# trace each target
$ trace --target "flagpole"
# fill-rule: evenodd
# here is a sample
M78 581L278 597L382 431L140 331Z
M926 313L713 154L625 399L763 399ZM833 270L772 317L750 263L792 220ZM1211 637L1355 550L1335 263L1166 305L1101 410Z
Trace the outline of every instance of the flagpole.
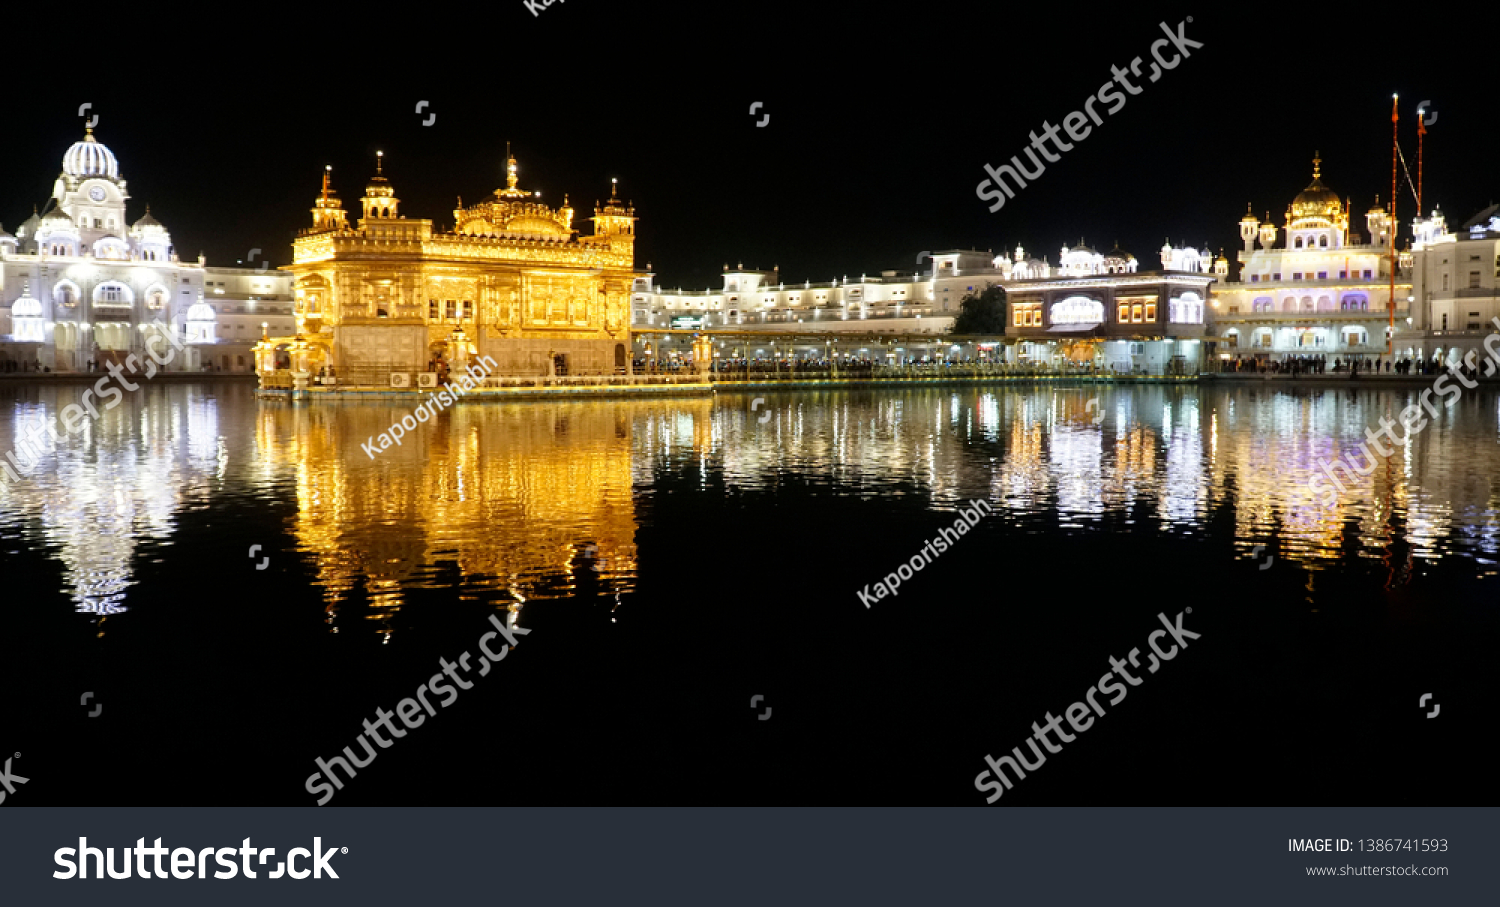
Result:
M1397 212L1397 180L1398 142L1397 127L1399 116L1397 105L1398 95L1393 94L1393 101L1391 118L1393 131L1391 204L1389 237L1390 249L1390 282L1388 302L1388 314L1389 318L1386 356L1393 355L1395 300L1395 283L1397 259L1396 254Z

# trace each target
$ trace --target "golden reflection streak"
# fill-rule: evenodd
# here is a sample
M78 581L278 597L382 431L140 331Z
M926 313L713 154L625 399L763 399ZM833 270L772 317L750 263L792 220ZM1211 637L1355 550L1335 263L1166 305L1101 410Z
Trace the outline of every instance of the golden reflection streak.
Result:
M262 405L255 441L262 457L295 474L297 510L292 531L313 562L332 619L361 574L365 576L374 618L385 619L405 603L404 589L447 585L434 574L440 562L456 563L466 598L498 599L517 609L522 602L568 595L573 591L572 571L585 550L591 555L604 593L631 591L637 567L633 489L632 423L686 418L692 445L705 453L713 441L709 400L674 400L461 405L438 415L372 460L361 446L412 410L397 404L322 406Z

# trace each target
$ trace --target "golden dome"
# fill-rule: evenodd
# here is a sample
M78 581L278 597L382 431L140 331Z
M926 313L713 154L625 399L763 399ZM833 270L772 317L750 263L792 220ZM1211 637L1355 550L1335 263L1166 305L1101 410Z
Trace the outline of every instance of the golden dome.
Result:
M1320 169L1321 159L1315 156L1313 160L1314 167L1312 183L1295 197L1292 203L1290 214L1293 219L1308 217L1334 218L1342 211L1342 205L1337 194L1322 184L1320 178Z

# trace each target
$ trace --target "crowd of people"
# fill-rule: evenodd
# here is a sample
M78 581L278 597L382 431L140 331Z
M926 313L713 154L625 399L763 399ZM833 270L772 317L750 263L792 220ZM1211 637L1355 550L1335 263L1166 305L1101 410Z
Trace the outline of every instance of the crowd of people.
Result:
M35 362L18 361L13 358L7 357L0 365L0 371L7 373L24 373L35 372L50 373L50 367L43 367L39 361Z
M1447 369L1439 359L1416 359L1408 357L1397 359L1379 356L1372 359L1352 357L1347 359L1335 356L1330 363L1328 355L1306 355L1275 359L1239 356L1224 363L1224 371L1234 373L1261 373L1297 375L1346 374L1357 376L1361 374L1403 374L1433 375ZM1463 367L1466 374L1473 375L1476 370Z

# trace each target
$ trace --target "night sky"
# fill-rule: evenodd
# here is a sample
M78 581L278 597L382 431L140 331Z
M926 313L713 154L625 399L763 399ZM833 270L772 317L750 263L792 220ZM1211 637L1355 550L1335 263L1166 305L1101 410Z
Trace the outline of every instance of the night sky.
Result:
M1417 102L1428 99L1438 115L1426 145L1425 198L1457 225L1500 195L1494 152L1494 13L1450 12L1430 35L1413 22L1375 23L1375 9L1335 19L1313 12L1289 20L1275 7L1040 6L1024 13L1002 4L658 4L565 0L533 14L517 0L480 11L405 22L369 8L318 21L295 9L234 5L225 19L96 23L58 44L56 15L21 6L5 14L8 57L0 163L0 221L11 231L48 197L66 147L83 135L79 104L101 117L95 135L116 153L129 184L131 221L150 203L185 259L206 252L211 265L232 265L256 246L275 264L286 264L328 163L352 220L379 148L405 216L430 218L451 229L456 195L473 204L504 184L504 142L513 142L524 187L556 206L568 192L581 230L614 176L639 215L637 266L652 265L664 287L717 288L723 264L780 270L787 283L913 268L922 250L1026 248L1057 263L1059 246L1080 240L1104 252L1117 240L1149 269L1164 238L1234 252L1247 200L1277 220L1310 178L1313 152L1322 152L1324 183L1353 202L1358 230L1375 195L1390 195L1390 95L1400 92L1402 143L1415 172ZM1124 65L1190 14L1184 34L1205 46L1134 97L994 215L975 193L984 162L1004 163L1047 121L1057 125ZM1403 178L1400 216L1406 236L1414 205Z

